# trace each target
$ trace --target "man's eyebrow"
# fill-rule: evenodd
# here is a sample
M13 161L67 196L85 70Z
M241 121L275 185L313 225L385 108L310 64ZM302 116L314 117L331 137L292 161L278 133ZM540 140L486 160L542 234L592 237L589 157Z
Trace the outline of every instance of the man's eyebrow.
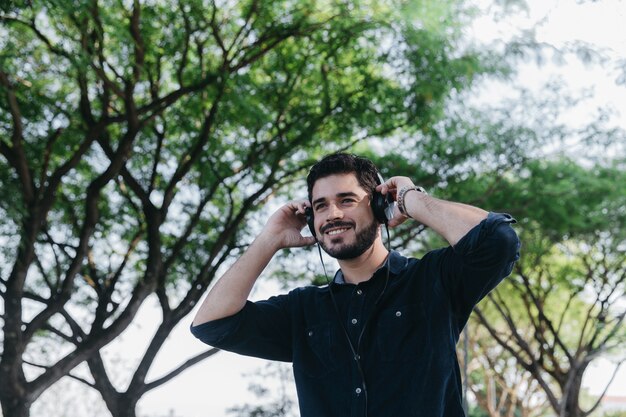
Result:
M349 192L344 192L338 193L335 195L337 198L354 197L359 197L357 196L359 195L354 192L348 191ZM312 205L316 205L318 203L326 201L326 197L322 197L313 201Z
M341 192L343 193L339 193L335 195L340 198L345 197L358 197L358 194L354 192Z

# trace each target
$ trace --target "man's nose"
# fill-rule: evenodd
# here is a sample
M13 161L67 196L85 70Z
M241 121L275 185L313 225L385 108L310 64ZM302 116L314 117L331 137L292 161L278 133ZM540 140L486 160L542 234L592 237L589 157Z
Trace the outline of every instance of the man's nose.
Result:
M327 215L327 221L332 221L343 218L343 211L334 204L330 204L329 207Z

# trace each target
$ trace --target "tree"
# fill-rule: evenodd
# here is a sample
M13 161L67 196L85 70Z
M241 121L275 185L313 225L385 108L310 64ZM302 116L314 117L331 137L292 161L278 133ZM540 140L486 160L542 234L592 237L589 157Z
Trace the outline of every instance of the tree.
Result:
M293 386L293 378L291 368L283 363L268 363L265 368L255 375L257 380L262 376L262 381L250 383L249 389L258 398L263 400L265 404L251 405L247 404L231 408L228 412L238 417L293 417L297 415L294 400L295 393L291 392L287 386ZM272 379L279 385L273 389L268 389L267 378Z
M220 270L241 250L253 233L247 229L252 213L321 154L373 137L384 138L400 128L413 131L425 130L442 116L442 103L452 90L461 90L483 69L476 54L456 50L450 39L453 3L421 2L419 7L383 2L277 2L241 1L129 2L55 0L2 6L0 69L0 229L3 245L0 280L3 314L0 399L4 416L24 417L37 397L67 374L97 390L113 416L134 416L136 402L148 391L169 381L186 368L216 353L211 349L191 358L158 379L147 380L148 371L174 326L187 316ZM150 297L158 300L162 320L123 390L115 385L99 352L131 324L138 310ZM86 361L91 375L75 375L72 370ZM60 348L46 355L39 347L51 342Z
M535 417L544 416L549 407L541 389L533 376L517 365L515 359L490 336L484 327L479 327L476 319L472 316L469 326L470 331L465 333L470 339L470 360L468 364L468 387L477 405L490 417ZM459 357L464 358L464 356L459 351ZM461 366L465 366L464 359Z
M588 406L581 402L582 378L589 364L601 355L615 355L615 373L626 359L621 349L626 341L625 310L620 302L626 294L626 263L623 255L626 242L624 232L619 225L624 223L624 171L617 166L584 168L567 160L531 165L523 187L519 187L519 193L507 194L518 206L527 208L523 229L524 255L510 278L488 297L488 301L476 309L477 316L493 338L516 359L517 363L538 382L554 412L561 416L588 416L600 405L600 399Z

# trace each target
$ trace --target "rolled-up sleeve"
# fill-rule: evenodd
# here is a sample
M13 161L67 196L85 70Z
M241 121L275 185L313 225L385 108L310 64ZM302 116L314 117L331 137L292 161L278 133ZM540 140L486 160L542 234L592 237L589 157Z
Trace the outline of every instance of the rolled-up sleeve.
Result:
M515 263L519 258L520 240L511 225L516 222L514 218L507 214L495 213L489 213L487 218L471 230L453 247L447 249L441 263L443 285L449 296L452 307L463 325L475 305L492 290L507 276L511 273Z
M190 330L194 336L206 344L225 350L244 355L258 357L271 360L286 361L292 361L291 331L290 316L287 311L288 295L282 295L258 302L247 302L242 310L234 315L195 326L191 326Z

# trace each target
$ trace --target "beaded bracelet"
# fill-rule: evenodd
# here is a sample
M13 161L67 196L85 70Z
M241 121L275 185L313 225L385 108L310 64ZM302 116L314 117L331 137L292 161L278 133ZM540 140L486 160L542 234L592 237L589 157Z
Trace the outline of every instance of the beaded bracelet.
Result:
M413 190L423 193L427 195L426 191L423 187L417 186L405 186L400 189L397 195L396 199L399 211L404 215L408 217L412 217L407 213L404 203L404 198L406 193Z

